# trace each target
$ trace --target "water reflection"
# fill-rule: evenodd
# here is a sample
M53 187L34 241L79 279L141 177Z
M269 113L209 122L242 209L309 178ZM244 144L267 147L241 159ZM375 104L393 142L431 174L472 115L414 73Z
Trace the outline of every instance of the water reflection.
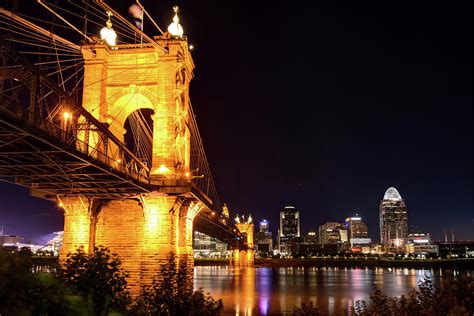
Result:
M382 268L369 269L365 268L263 268L224 266L217 267L205 266L195 268L195 275L194 284L195 288L202 288L216 298L222 298L224 303L224 315L255 315L280 314L291 311L295 305L299 305L304 301L313 301L321 311L331 314L347 314L351 305L355 300L363 298L367 299L376 288L381 289L390 296L399 296L407 293L417 286L418 282L429 274L437 284L442 272L445 276L448 272L437 269L431 270L398 268L394 269Z

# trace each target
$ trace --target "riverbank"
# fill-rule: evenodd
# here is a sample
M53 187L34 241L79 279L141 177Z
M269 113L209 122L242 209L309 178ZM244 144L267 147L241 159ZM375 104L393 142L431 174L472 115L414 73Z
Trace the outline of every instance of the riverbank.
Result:
M255 259L254 267L271 267L275 268L284 267L336 267L345 268L358 267L362 268L369 267L387 267L396 268L400 267L407 268L423 268L430 269L432 268L474 270L474 259L389 259L341 258L318 258L314 259ZM195 266L225 266L230 264L229 259L194 259Z
M350 268L354 267L363 268L367 267L406 268L413 268L417 269L421 268L430 269L434 268L451 269L474 270L474 259L398 259L378 258L380 259L370 258L317 258L313 259L255 259L254 267L270 267L274 268L287 267L331 267ZM202 258L194 260L195 266L226 266L230 265L230 259L215 259ZM32 260L35 266L53 268L58 262L56 257L33 257Z

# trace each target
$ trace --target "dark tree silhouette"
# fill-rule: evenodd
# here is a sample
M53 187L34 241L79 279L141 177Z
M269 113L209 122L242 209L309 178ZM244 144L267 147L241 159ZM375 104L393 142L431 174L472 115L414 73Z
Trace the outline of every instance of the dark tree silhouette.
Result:
M474 279L466 274L455 278L451 277L442 280L439 286L434 286L431 278L425 276L424 280L420 281L418 290L412 290L407 297L403 295L399 298L395 297L388 297L381 290L376 290L371 296L369 301L359 300L351 307L351 314L356 316L391 315L429 316L454 315L472 315L474 311Z
M205 294L202 289L193 292L186 284L186 267L182 263L178 269L176 265L175 255L170 254L168 264L163 267L160 274L162 279L155 278L151 286L142 288L141 294L137 299L131 310L131 314L136 315L184 315L209 316L220 315L223 308L222 300L215 301L209 294Z
M74 253L68 255L61 268L61 275L66 285L71 288L73 292L79 295L85 299L87 303L91 304L93 310L95 314L106 314L110 311L125 311L127 307L131 302L131 298L127 288L126 274L122 269L120 260L116 254L112 254L106 247L97 246L90 255L84 252L84 248L80 248Z

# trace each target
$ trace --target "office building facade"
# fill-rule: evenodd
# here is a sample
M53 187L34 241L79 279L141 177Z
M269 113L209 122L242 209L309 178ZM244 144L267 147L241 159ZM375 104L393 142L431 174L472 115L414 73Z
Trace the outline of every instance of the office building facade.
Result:
M346 220L344 224L347 231L349 244L350 244L351 248L358 247L367 246L371 244L371 240L368 236L368 230L366 224L363 222L361 217L356 214L355 216L346 218Z
M348 241L347 231L343 223L337 222L327 222L319 227L319 244L330 244L343 243Z
M283 210L280 211L280 227L278 233L278 242L279 254L284 257L290 256L293 251L295 250L296 242L300 237L300 212L293 206L285 206Z
M259 228L255 235L255 242L257 249L257 254L261 257L271 257L273 253L273 238L272 234L269 230L269 222L264 219L259 222Z

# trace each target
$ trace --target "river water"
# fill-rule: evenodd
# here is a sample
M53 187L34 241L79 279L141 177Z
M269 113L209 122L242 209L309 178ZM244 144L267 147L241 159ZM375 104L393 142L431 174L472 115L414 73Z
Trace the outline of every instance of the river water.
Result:
M446 274L453 274L453 271L398 268L291 268L258 268L248 267L244 268L228 266L197 266L194 271L194 283L195 289L202 288L216 299L222 298L224 306L224 315L278 315L290 313L294 306L299 305L304 301L313 301L319 310L330 315L346 315L354 301L358 299L368 299L371 293L377 288L382 289L388 296L400 296L417 287L418 282L428 274L436 284Z

